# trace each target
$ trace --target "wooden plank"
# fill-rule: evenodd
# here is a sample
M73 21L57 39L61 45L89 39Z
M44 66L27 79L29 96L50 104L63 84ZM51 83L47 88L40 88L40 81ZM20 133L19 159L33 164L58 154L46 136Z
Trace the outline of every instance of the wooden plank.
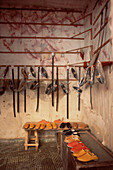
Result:
M73 24L81 20L83 20L83 19L92 15L92 13L88 13L90 14L85 15L82 17L71 23L72 24Z
M77 34L70 38L73 38L77 36L81 35L92 30L93 29L88 29L84 31Z
M19 51L15 52L13 51L0 51L1 54L51 54L51 52L25 52ZM79 54L81 52L60 52L59 53L58 51L53 53L57 54Z

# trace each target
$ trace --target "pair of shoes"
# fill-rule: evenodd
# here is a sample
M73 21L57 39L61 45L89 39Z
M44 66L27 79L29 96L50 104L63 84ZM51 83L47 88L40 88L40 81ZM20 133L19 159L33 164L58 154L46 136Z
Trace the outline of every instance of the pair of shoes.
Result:
M57 125L54 121L52 124L49 122L46 124L46 128L49 129L57 129Z
M24 126L25 129L28 129L29 127L29 123L26 123Z
M72 126L69 122L65 123L63 123L65 122L61 123L60 128L65 128L67 125L67 128L72 128Z
M86 147L83 143L79 143L79 144L75 146L70 150L73 152L75 152L79 151L83 149L84 150L88 149L88 150L90 149Z
M82 141L75 141L70 143L69 143L66 145L70 148L73 148L78 145L80 144L84 145Z
M54 122L52 123L53 129L57 129L58 127L56 123Z
M75 152L73 154L74 157L78 157L83 155L87 153L88 152L90 151L86 149L87 150L82 149L82 150Z
M66 143L70 143L76 141L80 141L80 137L77 135L73 135L73 134L69 136L67 136L65 137L64 142Z
M77 157L77 161L78 160L82 162L87 162L95 160L98 160L98 157L93 153L87 150L86 149L85 154L81 155L82 156Z

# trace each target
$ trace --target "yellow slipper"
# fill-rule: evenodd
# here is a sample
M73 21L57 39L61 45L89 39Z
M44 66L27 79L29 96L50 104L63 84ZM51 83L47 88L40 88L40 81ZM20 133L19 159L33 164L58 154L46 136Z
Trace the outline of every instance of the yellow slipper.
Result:
M32 129L35 127L35 124L31 123L29 128Z
M45 124L43 123L41 123L40 128L40 129L44 129L45 128Z
M90 152L85 152L87 153L79 157L77 157L78 160L84 162L88 162L94 160L98 160L98 158L95 154Z
M79 157L87 153L88 151L89 153L89 150L85 150L83 149L81 150L73 153L74 158L75 157Z
M57 125L55 122L52 123L53 129L57 129L58 126Z
M46 126L47 128L48 129L52 129L52 126L50 122L49 123L48 122Z
M30 128L29 127L29 123L26 123L24 127L26 129Z
M40 127L40 123L37 123L36 127L35 125L35 129L39 129Z

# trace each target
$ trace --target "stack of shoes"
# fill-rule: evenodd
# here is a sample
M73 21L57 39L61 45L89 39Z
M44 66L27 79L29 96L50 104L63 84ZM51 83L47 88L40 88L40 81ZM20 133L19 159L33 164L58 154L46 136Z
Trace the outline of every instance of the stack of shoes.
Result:
M26 123L24 126L25 129L28 129L29 127L29 123Z
M85 145L82 141L78 140L71 140L73 141L69 143L69 141L72 141L68 139L72 139L71 138L72 135L71 134L70 138L68 137L66 137L68 142L67 146L72 149L70 150L73 152L73 156L78 158L76 159L82 162L87 162L95 160L98 160L98 158L94 153L90 152L89 148L85 146Z

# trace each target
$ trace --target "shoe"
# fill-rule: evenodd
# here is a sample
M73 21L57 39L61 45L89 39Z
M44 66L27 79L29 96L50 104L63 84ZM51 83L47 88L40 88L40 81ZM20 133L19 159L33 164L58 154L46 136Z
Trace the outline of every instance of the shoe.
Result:
M85 150L83 149L81 150L73 153L74 158L75 157L79 157L87 153L88 151L89 153L89 150Z
M26 123L24 126L25 129L28 129L29 127L29 123Z
M36 78L36 74L33 68L31 67L30 66L30 71L32 75L32 76Z
M71 71L75 79L76 78L77 80L77 73L75 69L73 68L71 68Z
M64 139L65 144L66 143L70 143L75 141L79 141L80 139L80 137L76 135L77 136L71 135L67 137Z
M77 128L78 126L78 124L77 123L73 123L72 126L73 128Z
M47 122L47 121L43 119L44 120L42 120L37 123L42 123L46 124Z
M66 123L67 127L68 128L72 128L72 125L68 122Z
M41 75L46 78L48 78L48 75L46 70L42 67L41 70Z
M59 119L53 121L56 123L61 123L64 122Z
M52 129L52 126L50 122L46 124L46 128L48 129Z
M65 128L65 123L61 123L60 128Z
M40 128L40 129L44 129L45 128L45 124L43 123L41 123Z
M54 121L52 124L53 129L57 129L58 127L56 123Z
M32 129L35 127L35 124L31 123L29 128Z
M39 129L40 127L40 123L37 123L35 127L35 129Z
M94 160L98 160L98 158L93 152L92 154L89 150L89 152L85 152L87 153L81 156L77 157L77 160L84 162L88 162Z
M80 144L84 145L83 142L79 141L73 141L75 142L68 143L67 146L71 148L72 148Z
M87 127L88 127L88 125L82 122L81 121L78 125L78 129L83 129Z
M85 149L83 150L88 149L85 145L81 143L82 144L77 145L73 148L71 150L72 152L76 152L82 150L83 149Z
M73 134L73 132L69 129L65 134L65 136L69 136Z

